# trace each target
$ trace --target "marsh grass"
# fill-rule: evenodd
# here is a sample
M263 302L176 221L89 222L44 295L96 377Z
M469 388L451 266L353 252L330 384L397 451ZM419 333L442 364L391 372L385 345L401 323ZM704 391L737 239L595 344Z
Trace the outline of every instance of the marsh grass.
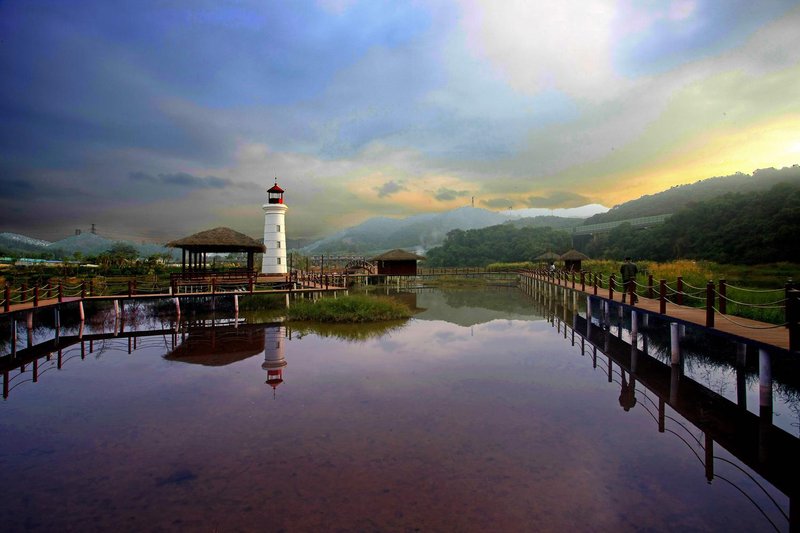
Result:
M335 298L323 298L315 302L304 300L296 302L287 310L287 316L290 320L335 323L358 323L405 319L411 316L411 311L405 304L389 298L363 295L352 295Z
M677 289L677 278L681 277L683 281L683 306L706 307L706 286L709 281L714 281L716 291L720 280L725 280L727 287L727 315L738 316L775 324L782 324L785 320L784 300L785 296L784 288L788 280L798 280L800 276L800 265L785 262L759 265L739 265L719 264L708 261L677 260L668 262L638 261L637 291L641 295L647 295L648 276L652 274L655 298L658 293L659 280L664 279L668 287L668 298L675 303L677 299L674 293ZM582 265L584 271L602 275L602 286L607 289L609 276L614 273L618 281L621 262L612 260L585 260ZM496 263L489 266L495 269L528 268L529 263ZM714 307L719 310L719 296L715 295Z
M364 323L332 323L310 322L297 322L293 321L291 326L293 333L301 337L308 334L313 334L323 337L328 337L351 342L361 342L372 339L376 339L403 328L408 323L404 320L389 320L380 322Z
M671 293L677 289L677 278L682 276L684 288L683 306L706 307L706 286L709 281L714 281L716 290L720 280L725 280L727 287L727 315L738 316L775 324L782 324L785 320L784 301L784 287L788 279L797 277L800 266L788 263L779 263L756 266L734 265L725 265L707 261L678 260L664 263L644 261L636 262L640 269L636 280L642 286L647 285L648 275L653 274L654 288L657 295L659 280L664 279ZM584 262L584 269L602 274L605 281L613 272L619 279L619 270L620 262L604 260L591 260ZM719 310L719 298L717 294L714 305ZM641 295L647 290L640 286L638 291ZM673 293L669 298L673 303L676 299Z
M244 293L240 296L239 309L245 311L255 311L270 310L285 309L285 295L281 294L277 295L273 294L248 294Z

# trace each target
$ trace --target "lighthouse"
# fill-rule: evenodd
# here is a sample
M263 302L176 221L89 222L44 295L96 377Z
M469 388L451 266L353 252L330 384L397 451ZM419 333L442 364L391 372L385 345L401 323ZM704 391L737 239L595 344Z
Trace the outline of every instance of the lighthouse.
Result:
M285 223L285 214L288 208L284 203L284 190L278 186L276 178L274 186L267 190L268 202L262 206L265 213L264 234L264 243L266 250L263 256L261 272L265 274L287 274Z

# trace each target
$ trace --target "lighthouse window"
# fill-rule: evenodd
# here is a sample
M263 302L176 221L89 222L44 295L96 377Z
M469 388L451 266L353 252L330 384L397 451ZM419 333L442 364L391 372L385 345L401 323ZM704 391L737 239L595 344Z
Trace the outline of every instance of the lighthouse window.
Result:
M277 264L280 265L281 263L281 258L279 258L281 257L277 258Z
M277 248L281 248L281 241L277 241L277 245L276 246Z
M281 231L281 227L280 225L276 225L276 232L280 232Z

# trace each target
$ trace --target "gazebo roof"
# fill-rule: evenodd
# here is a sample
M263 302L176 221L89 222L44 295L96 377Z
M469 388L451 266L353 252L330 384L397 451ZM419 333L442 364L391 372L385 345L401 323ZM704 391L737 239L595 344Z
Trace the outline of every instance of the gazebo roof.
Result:
M395 249L370 259L372 261L397 261L420 260L424 260L425 257L400 249Z
M265 245L246 235L226 227L219 227L213 229L202 231L186 237L166 243L167 247L212 251L227 252L246 251L258 253L262 253L266 251Z
M588 260L589 258L588 256L574 249L572 249L560 256L561 260L577 261Z
M536 257L536 260L556 260L561 259L563 258L559 255L555 253L551 252L548 251Z
M167 360L209 366L223 366L252 357L264 352L265 332L264 326L250 327L246 325L239 325L238 329L232 326L217 326L216 328L190 329L185 341L163 357Z

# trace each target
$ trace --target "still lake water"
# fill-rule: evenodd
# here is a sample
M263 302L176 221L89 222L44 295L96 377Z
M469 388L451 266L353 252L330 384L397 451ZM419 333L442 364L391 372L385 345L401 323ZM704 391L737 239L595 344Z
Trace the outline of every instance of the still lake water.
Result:
M659 396L614 365L608 381L608 358L581 347L549 311L516 288L449 291L425 290L401 296L422 311L407 323L379 328L290 328L245 316L234 326L229 319L186 324L181 333L125 338L95 340L81 361L79 344L63 351L59 370L57 357L38 363L38 383L30 383L31 364L0 406L0 531L310 531L568 531L754 531L789 530L789 498L717 443L712 452L718 458L712 483L703 464L703 431L666 405L666 432L658 429ZM784 430L797 438L795 405L777 398L775 410L783 415ZM715 383L731 373L699 362L689 369ZM125 328L145 331L171 327L154 318L142 317ZM83 335L112 331L107 322L94 321ZM758 381L748 380L748 396L757 407ZM797 457L785 458L788 470ZM36 330L37 338L53 334Z

